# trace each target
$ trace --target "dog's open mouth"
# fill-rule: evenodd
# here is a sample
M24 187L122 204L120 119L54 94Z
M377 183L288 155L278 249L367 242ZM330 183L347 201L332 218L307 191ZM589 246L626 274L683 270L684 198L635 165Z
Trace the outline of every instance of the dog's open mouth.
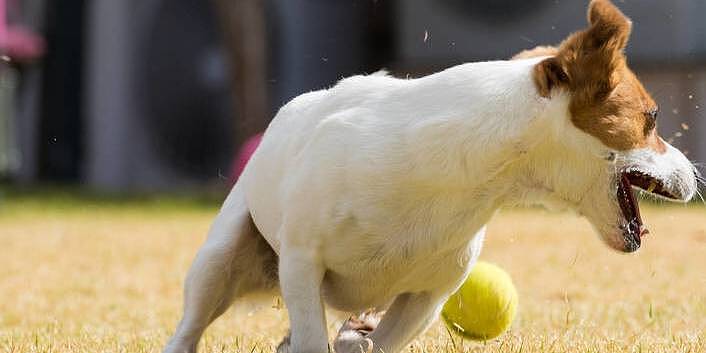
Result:
M635 170L621 172L618 183L617 198L624 218L626 223L622 227L627 245L626 251L636 251L640 246L641 242L641 238L650 232L644 226L640 215L639 204L631 187L635 187L643 190L649 193L654 194L670 199L678 199L664 187L664 183L660 180L645 173Z

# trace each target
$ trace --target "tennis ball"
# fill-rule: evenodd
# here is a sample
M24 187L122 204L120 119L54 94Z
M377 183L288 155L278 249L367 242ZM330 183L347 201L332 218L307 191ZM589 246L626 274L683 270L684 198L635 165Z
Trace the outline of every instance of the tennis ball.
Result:
M511 278L504 270L497 266L486 262L477 262L466 280L456 293L452 294L445 304L442 311L442 318L450 329L467 339L483 341L495 338L507 330L510 326L515 316L518 304L518 295Z

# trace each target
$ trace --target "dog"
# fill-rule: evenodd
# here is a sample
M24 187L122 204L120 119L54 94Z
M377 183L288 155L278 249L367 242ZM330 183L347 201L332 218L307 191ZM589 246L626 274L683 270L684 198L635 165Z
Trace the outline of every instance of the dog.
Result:
M696 193L696 170L684 155L657 135L657 105L627 65L624 52L631 30L631 21L608 0L592 0L588 9L588 27L571 35L556 47L540 47L519 53L513 60L470 63L417 79L396 79L383 72L343 79L332 88L303 94L282 107L264 134L264 138L225 201L186 278L184 315L164 352L169 353L194 352L205 328L229 307L233 299L252 293L280 290L289 314L290 332L276 350L282 353L324 353L330 351L324 305L353 314L374 307L385 315L369 312L346 321L332 344L336 353L398 353L436 319L444 302L462 283L480 254L487 223L500 206L536 204L572 210L587 218L605 243L619 252L635 252L646 233L632 189L636 188L667 200L686 202Z

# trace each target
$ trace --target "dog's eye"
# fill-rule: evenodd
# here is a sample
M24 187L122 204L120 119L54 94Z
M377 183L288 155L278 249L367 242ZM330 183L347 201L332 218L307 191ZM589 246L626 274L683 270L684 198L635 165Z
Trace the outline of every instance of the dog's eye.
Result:
M646 118L646 122L645 131L650 131L654 129L656 125L656 122L658 114L658 109L655 108L645 113Z

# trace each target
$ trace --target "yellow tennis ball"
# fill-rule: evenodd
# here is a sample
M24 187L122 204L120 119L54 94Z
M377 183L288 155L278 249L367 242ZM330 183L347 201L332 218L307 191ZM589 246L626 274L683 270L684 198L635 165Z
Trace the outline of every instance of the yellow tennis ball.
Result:
M496 265L479 261L474 267L466 280L456 293L450 296L442 311L442 318L450 329L467 339L484 341L492 339L504 333L510 326L514 319L518 304L518 294L508 273Z

